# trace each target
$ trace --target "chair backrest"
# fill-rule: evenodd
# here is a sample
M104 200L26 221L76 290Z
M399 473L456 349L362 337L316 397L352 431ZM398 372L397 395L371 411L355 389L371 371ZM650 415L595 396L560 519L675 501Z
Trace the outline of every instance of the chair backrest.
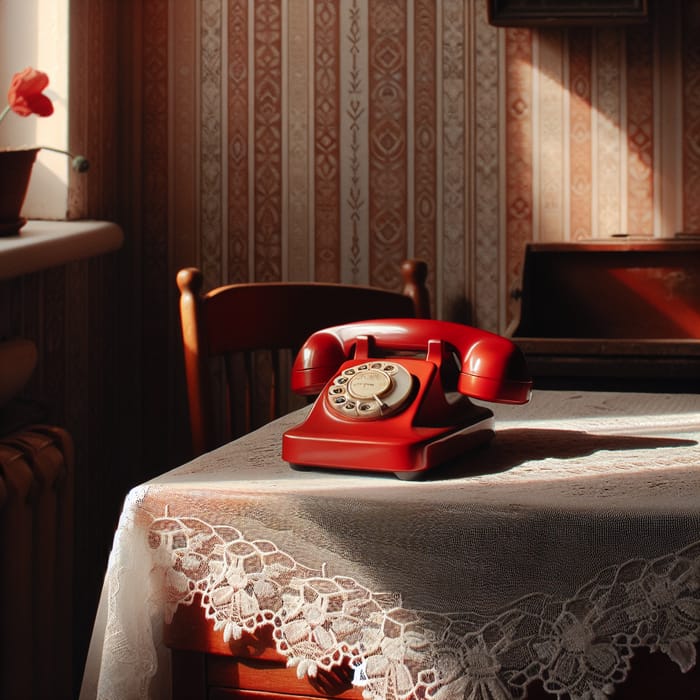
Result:
M329 326L361 320L386 317L430 318L429 293L425 285L427 266L423 261L407 260L401 266L404 288L402 293L355 285L289 282L227 284L202 294L203 275L197 268L183 268L176 277L180 292L180 314L193 453L197 456L256 426L253 414L255 388L265 387L267 410L260 424L280 415L280 388L285 386L281 378L294 353L313 332ZM226 397L223 419L217 414L217 396L211 358L224 358ZM252 358L256 351L266 351L265 360ZM261 377L261 366L270 379ZM236 414L243 411L242 421Z

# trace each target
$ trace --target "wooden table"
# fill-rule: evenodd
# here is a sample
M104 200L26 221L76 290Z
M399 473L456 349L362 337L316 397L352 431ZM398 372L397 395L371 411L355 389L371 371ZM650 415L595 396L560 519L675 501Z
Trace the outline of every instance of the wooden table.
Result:
M599 697L617 687L616 697L698 697L700 686L694 653L700 630L700 403L698 395L536 391L529 405L496 407L496 436L491 444L429 473L423 482L400 481L392 475L322 470L295 471L280 459L281 434L301 419L299 411L132 490L126 501L116 536L84 680L82 698L170 698L172 677L175 697L268 698L290 693L301 697L404 698L527 697L567 693L570 698Z

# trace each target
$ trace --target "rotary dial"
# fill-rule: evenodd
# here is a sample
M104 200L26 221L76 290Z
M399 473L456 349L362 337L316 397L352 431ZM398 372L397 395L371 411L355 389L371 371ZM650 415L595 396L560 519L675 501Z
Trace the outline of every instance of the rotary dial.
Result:
M376 419L391 415L399 410L405 403L411 392L412 379L407 370L398 363L383 361L372 361L347 368L337 375L328 390L326 398L332 409L341 416L357 419Z

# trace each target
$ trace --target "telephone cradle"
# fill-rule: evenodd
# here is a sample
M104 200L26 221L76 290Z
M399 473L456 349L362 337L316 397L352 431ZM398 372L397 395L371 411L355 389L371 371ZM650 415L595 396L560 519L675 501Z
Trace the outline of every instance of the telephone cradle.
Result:
M378 319L323 329L310 336L298 353L291 374L292 389L299 394L318 396L305 421L283 433L282 458L294 466L394 472L401 479L412 479L486 441L494 436L494 416L490 409L469 400L519 404L529 401L532 384L523 355L510 339L458 323L421 319Z

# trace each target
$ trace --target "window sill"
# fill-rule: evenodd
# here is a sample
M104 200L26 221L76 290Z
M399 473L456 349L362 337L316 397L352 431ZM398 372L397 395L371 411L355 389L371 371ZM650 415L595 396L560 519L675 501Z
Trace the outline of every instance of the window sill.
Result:
M19 235L0 239L0 279L7 279L113 251L119 249L123 242L123 232L118 225L110 222L91 220L59 221L31 220L21 230Z

